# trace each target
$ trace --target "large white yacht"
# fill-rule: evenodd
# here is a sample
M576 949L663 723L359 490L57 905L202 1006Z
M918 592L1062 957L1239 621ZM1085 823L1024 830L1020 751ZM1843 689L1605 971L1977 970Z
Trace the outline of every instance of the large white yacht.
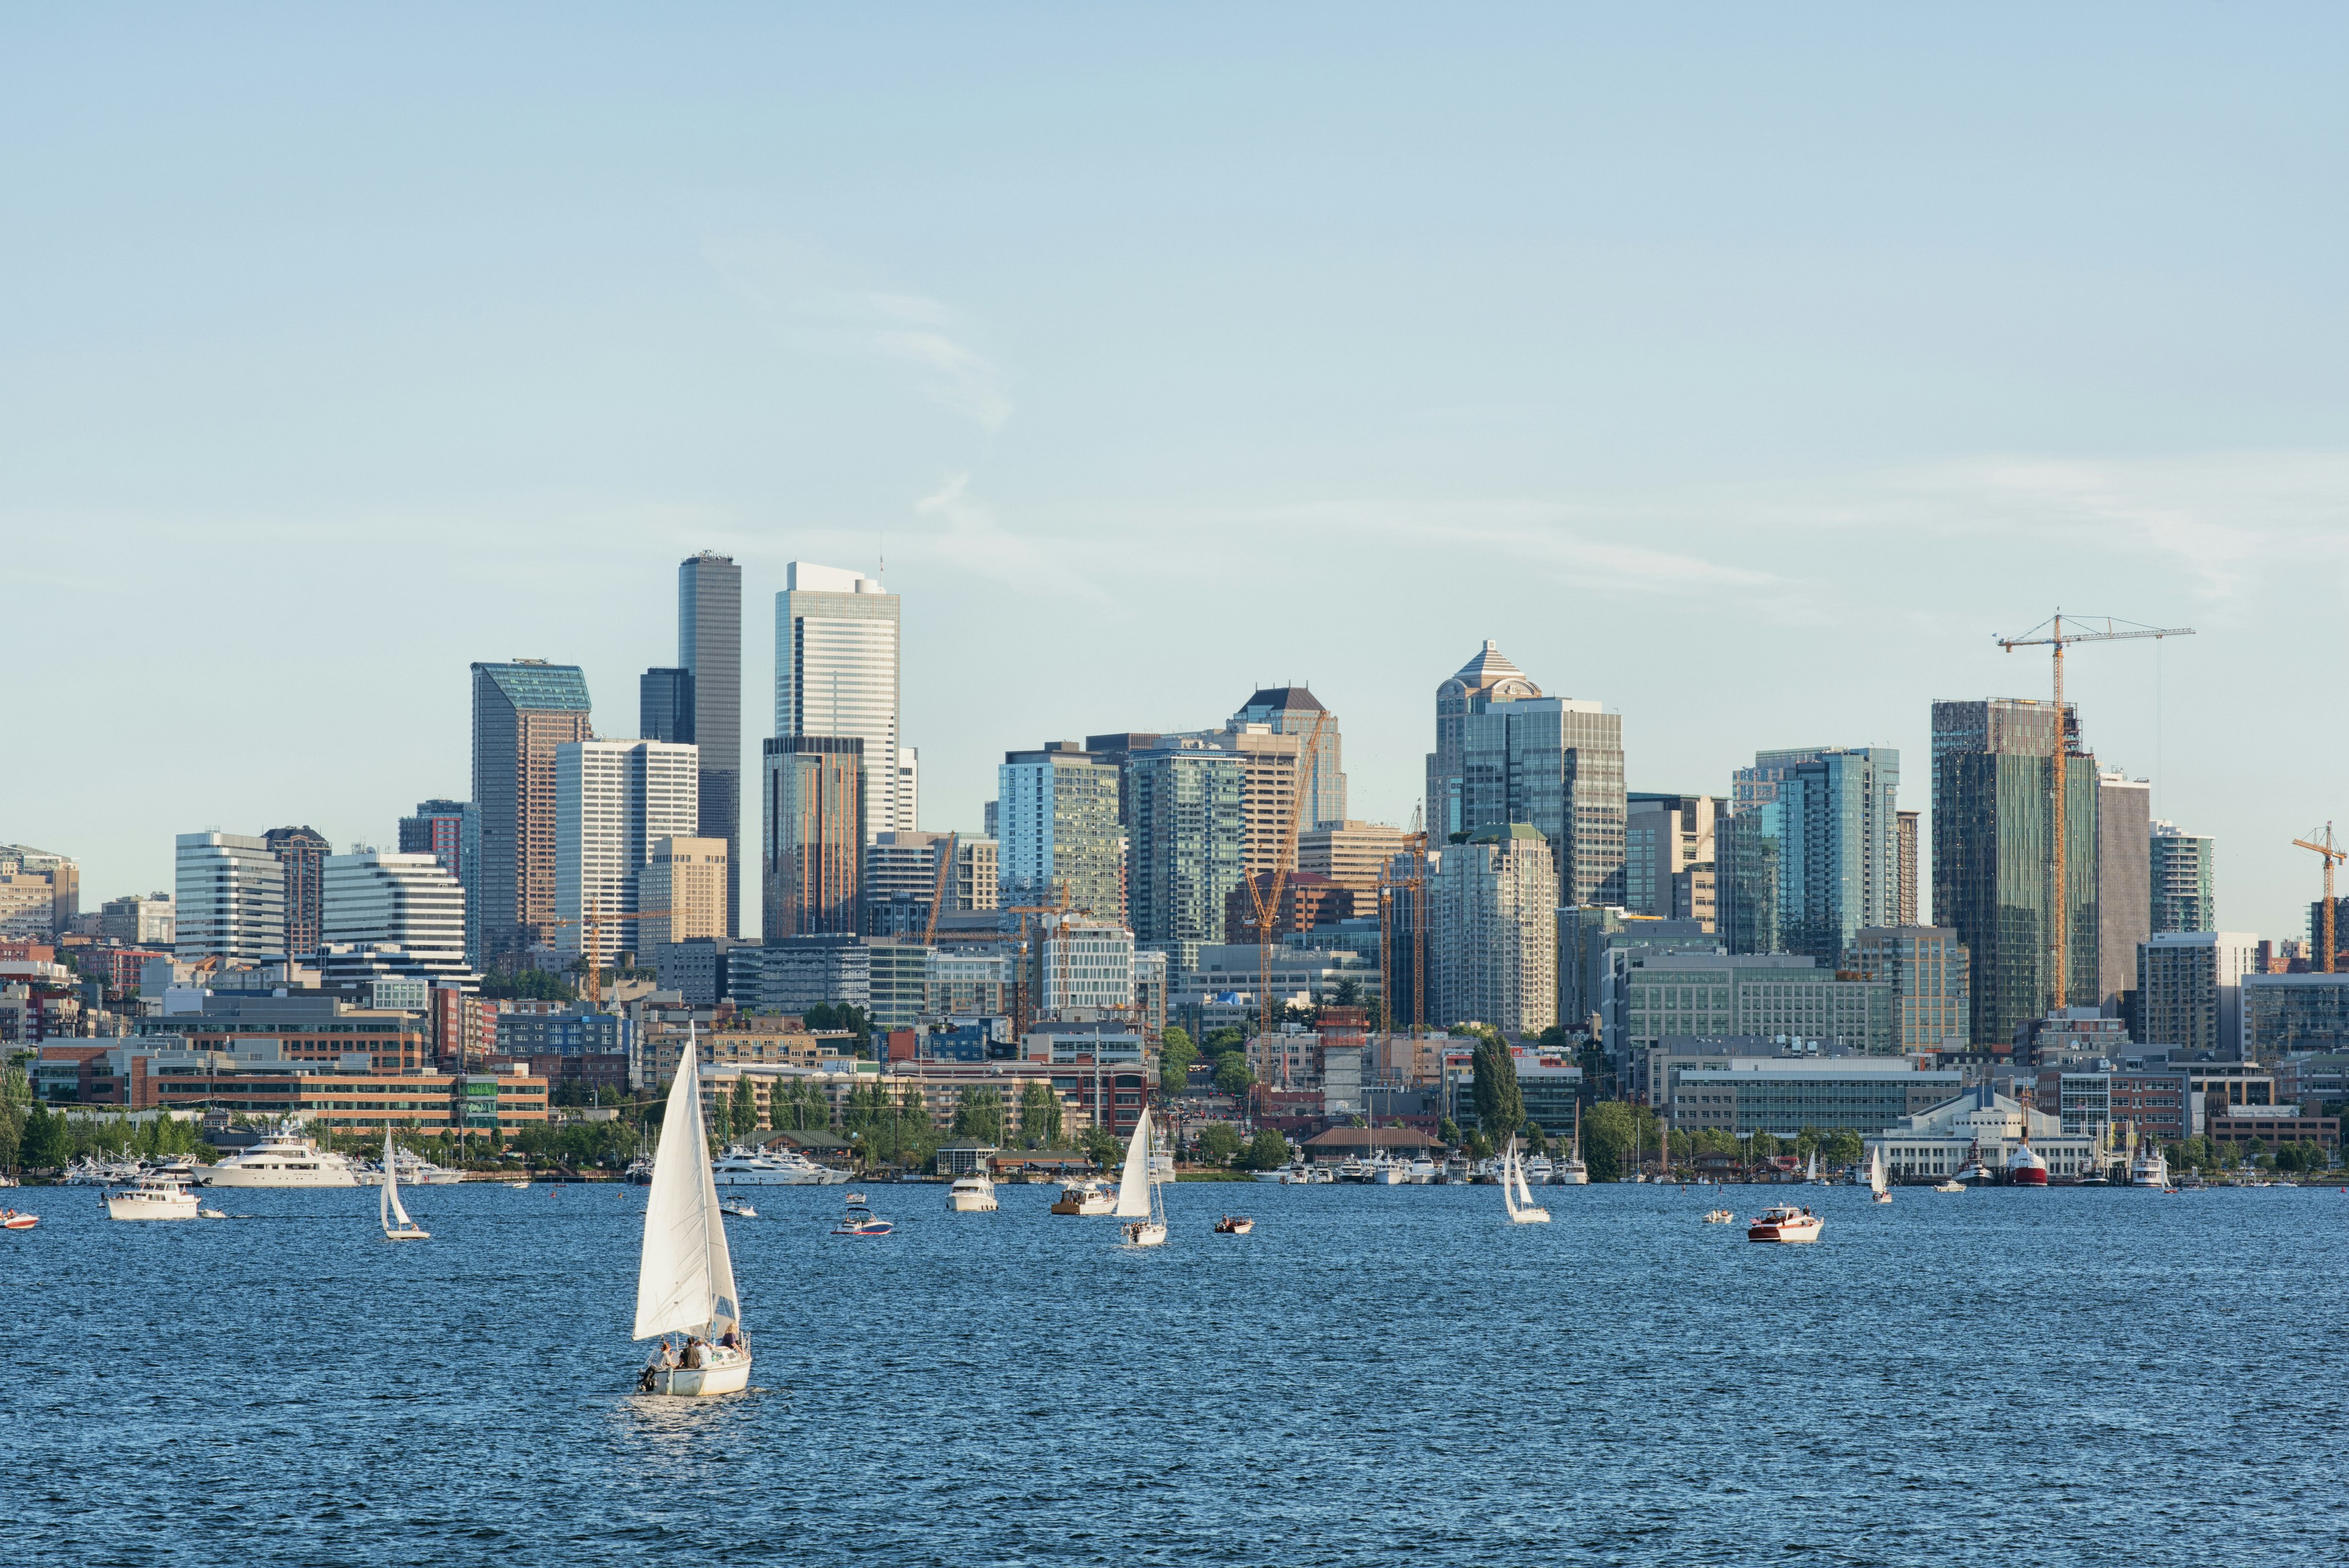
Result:
M355 1188L362 1184L360 1172L353 1161L340 1154L319 1148L316 1142L291 1127L282 1127L251 1147L203 1169L200 1178L206 1187L260 1189Z
M104 1200L109 1218L119 1220L188 1220L198 1218L199 1203L193 1192L176 1180L161 1175L143 1175L125 1186L107 1190Z
M949 1210L955 1212L993 1212L999 1209L994 1182L985 1173L970 1173L957 1178L950 1186L947 1199Z
M797 1151L786 1148L763 1153L736 1145L711 1164L711 1174L716 1186L765 1186L844 1185L849 1179L848 1173L820 1165Z

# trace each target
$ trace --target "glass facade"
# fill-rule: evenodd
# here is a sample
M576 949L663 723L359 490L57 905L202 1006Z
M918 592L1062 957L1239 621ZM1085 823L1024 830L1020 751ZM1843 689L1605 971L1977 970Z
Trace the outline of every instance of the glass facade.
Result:
M2157 821L2150 825L2148 857L2151 933L2215 931L2215 839L2185 834L2171 822Z
M1758 753L1754 766L1733 774L1732 798L1739 817L1733 857L1723 859L1722 897L1733 951L1795 952L1833 963L1864 928L1892 925L1899 917L1901 877L1898 752L1889 747L1791 750Z
M1241 880L1244 854L1242 806L1243 764L1238 756L1219 753L1183 751L1140 753L1125 764L1129 796L1129 910L1136 944L1169 954L1177 973L1186 975L1195 967L1199 946L1226 941L1226 898Z
M1548 841L1561 888L1556 904L1623 904L1628 799L1625 787L1620 715L1605 713L1596 702L1537 697L1497 701L1479 699L1462 721L1461 812L1469 830L1516 823L1533 826Z

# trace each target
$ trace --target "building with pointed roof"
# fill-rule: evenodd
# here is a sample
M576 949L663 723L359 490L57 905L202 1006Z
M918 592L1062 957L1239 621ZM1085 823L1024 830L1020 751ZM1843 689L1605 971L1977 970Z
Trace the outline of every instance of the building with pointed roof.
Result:
M1348 788L1342 767L1342 750L1337 716L1330 712L1308 764L1307 794L1299 826L1304 829L1345 821ZM1266 725L1275 734L1309 735L1319 716L1329 711L1306 685L1288 685L1257 689L1231 720L1226 729L1236 733L1253 724Z

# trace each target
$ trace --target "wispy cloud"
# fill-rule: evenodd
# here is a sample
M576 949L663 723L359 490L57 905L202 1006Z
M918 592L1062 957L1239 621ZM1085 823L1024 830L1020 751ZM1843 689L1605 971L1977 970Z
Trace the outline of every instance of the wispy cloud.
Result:
M1079 552L1066 547L1066 541L1042 539L1004 529L993 508L971 494L968 473L955 473L937 491L916 503L916 514L943 524L931 545L939 556L955 567L1026 594L1061 597L1098 607L1115 604L1117 597L1075 564Z

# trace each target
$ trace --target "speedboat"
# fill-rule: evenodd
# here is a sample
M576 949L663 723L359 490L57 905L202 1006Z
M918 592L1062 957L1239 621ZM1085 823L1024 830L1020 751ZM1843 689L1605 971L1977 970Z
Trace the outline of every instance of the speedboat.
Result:
M199 1203L194 1192L176 1180L162 1176L142 1176L126 1186L108 1190L103 1200L109 1218L123 1220L182 1220L198 1218Z
M1735 1222L1735 1216L1733 1210L1716 1208L1706 1212L1702 1218L1702 1222L1709 1224L1728 1224Z
M351 1188L362 1185L359 1170L348 1158L320 1147L289 1125L264 1137L257 1144L202 1170L201 1184L212 1188L284 1189Z
M198 1218L205 1220L224 1220L229 1217L224 1211L209 1207L201 1207L198 1212Z
M869 1208L861 1203L854 1203L848 1206L841 1220L833 1228L832 1234L856 1237L877 1237L892 1234L895 1223L887 1219L875 1216Z
M947 1199L949 1210L955 1212L995 1212L999 1207L994 1182L985 1174L974 1173L959 1177L951 1184Z
M1050 1210L1052 1214L1084 1216L1102 1216L1113 1213L1115 1209L1115 1194L1105 1183L1098 1179L1082 1179L1071 1181L1063 1186L1058 1198L1050 1206Z
M1968 1189L1964 1184L1952 1177L1935 1185L1933 1190L1940 1193L1961 1193Z
M1806 1209L1786 1204L1773 1206L1748 1224L1747 1240L1759 1242L1812 1242L1818 1240L1824 1220Z
M38 1223L38 1216L8 1209L0 1212L0 1230L16 1231L29 1231Z
M1214 1227L1215 1233L1227 1235L1244 1235L1252 1233L1254 1223L1252 1218L1238 1216L1223 1216L1218 1219Z

